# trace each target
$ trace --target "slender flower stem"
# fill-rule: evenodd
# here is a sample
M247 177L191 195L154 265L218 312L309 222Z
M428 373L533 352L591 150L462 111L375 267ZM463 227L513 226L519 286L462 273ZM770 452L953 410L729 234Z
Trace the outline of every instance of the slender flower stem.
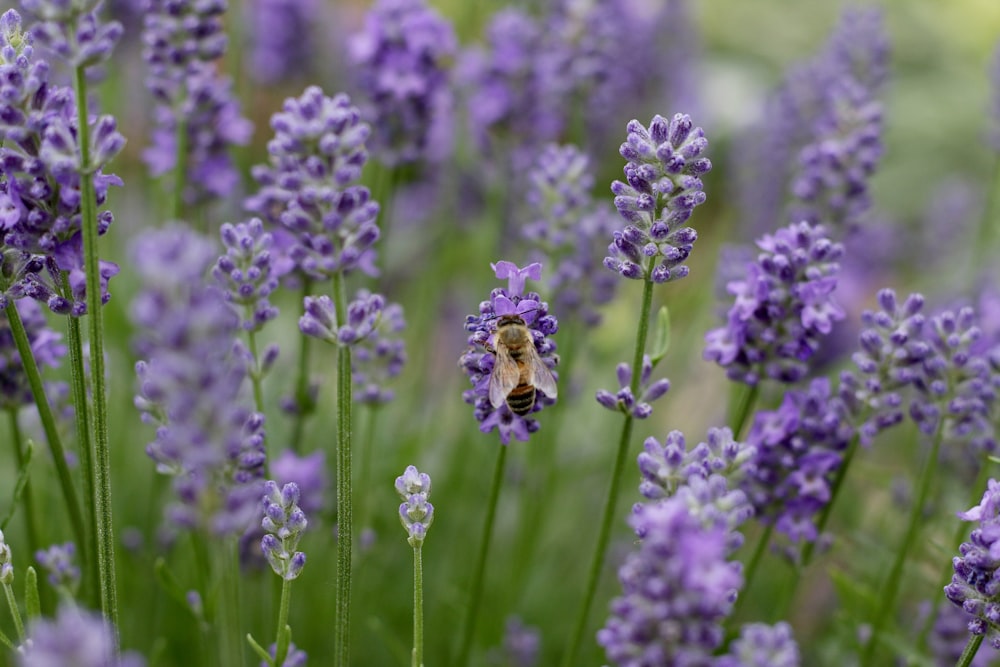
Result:
M759 384L748 386L741 384L737 385L738 393L736 400L731 403L732 411L732 415L730 421L734 439L739 440L746 426L748 419L754 408L759 394Z
M615 517L622 473L624 469L635 418L630 414L626 414L616 454L614 466L600 526L597 542L592 559L583 601L579 608L574 627L564 654L563 667L577 667L576 658L580 642L585 630L590 609L593 603L610 537L612 524ZM632 369L631 386L632 396L638 396L642 364L648 333L652 299L653 281L645 280L641 309L636 338Z
M38 551L40 543L30 478L25 484L22 492L22 496L29 553L34 554ZM23 474L25 466L27 465L22 432L20 428L18 417L18 410L14 408L7 409L10 432L10 440L15 452L19 474Z
M461 667L469 665L469 659L479 608L487 559L492 535L499 495L503 480L508 446L500 445L499 447L482 536L474 573L466 615L465 629L460 647L459 658L455 664Z
M422 550L420 546L414 546L414 612L413 623L414 643L412 653L411 667L423 667L423 583Z
M821 536L826 526L848 470L857 451L860 441L859 437L856 433L852 438L846 450L842 461L831 484L830 499L817 518L817 535ZM806 568L810 563L815 550L816 540L804 543L800 561L800 570Z
M281 593L275 643L275 665L280 666L284 665L290 644L289 640L288 621L290 606L291 580L282 578Z
M310 382L310 355L312 338L308 336L299 336L299 349L295 390L295 402L296 408L291 443L292 449L297 453L302 451L302 440L305 420L315 410L315 404L311 393ZM312 287L312 279L303 276L302 283L302 299L311 294Z
M985 634L975 635L970 634L969 640L963 650L955 667L969 667L974 659L985 637Z
M27 334L13 300L6 305L6 313L11 329L39 414L40 421L48 443L56 469L74 537L78 544L85 544L85 532L83 515L66 459L66 454L60 438L53 413L47 399L39 371L31 349Z
M255 406L255 410L263 415L264 411L264 405L262 387L260 360L255 331L249 331L247 335L248 339L248 347L253 363L250 375Z
M338 574L336 593L337 622L335 632L334 664L340 667L348 667L350 660L350 620L352 561L352 485L351 448L352 436L351 411L352 389L351 350L348 345L339 345L337 356L337 435L336 472L337 476ZM333 289L337 323L346 322L347 299L343 276L337 272L333 277Z
M97 519L97 550L102 612L115 629L119 626L112 515L107 403L106 399L101 290L97 247L98 237L96 198L93 181L94 168L91 164L85 68L79 65L74 72L74 84L77 106L78 138L80 153L82 223L90 345L91 385L93 400L93 442L94 502Z
M26 636L23 621L20 614L15 594L11 584L5 583L3 586L6 598L19 640L22 644Z
M880 603L871 625L871 633L863 651L861 666L872 665L882 630L885 626L894 607L899 590L906 557L910 554L921 526L921 521L936 469L938 465L938 455L943 437L942 423L940 423L934 435L930 452L924 463L919 482L917 493L914 499L903 543L897 548L895 558L887 580L881 590Z
M747 598L756 572L772 536L774 527L774 523L768 523L759 538L757 544L744 572L744 584L734 604L732 612L729 617L730 622L735 620L743 603Z
M219 645L219 657L221 665L242 665L242 636L239 618L240 603L239 586L239 562L238 543L235 538L227 538L221 541L213 539L215 546L215 569L216 587L219 597L215 606L215 624Z

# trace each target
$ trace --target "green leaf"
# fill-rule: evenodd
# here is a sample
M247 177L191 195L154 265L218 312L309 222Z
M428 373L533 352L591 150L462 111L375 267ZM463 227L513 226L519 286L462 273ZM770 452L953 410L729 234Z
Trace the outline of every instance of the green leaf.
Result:
M252 636L248 633L246 636L248 642L261 659L265 661L269 665L273 667L276 661L254 640Z
M33 567L28 566L26 570L25 579L25 604L26 614L29 619L36 618L41 616L41 607L39 594L37 573Z
M653 342L653 347L650 356L653 367L655 367L665 356L669 348L671 340L671 329L669 311L666 306L662 306L658 312L654 331Z
M198 618L198 616L191 607L188 601L186 592L177 580L163 557L158 557L154 563L154 573L156 580L164 591L176 602L191 613Z
M30 439L26 442L24 464L18 474L13 491L13 496L9 511L0 524L0 530L6 530L7 526L20 502L21 497L29 479L30 465L35 447L34 443Z

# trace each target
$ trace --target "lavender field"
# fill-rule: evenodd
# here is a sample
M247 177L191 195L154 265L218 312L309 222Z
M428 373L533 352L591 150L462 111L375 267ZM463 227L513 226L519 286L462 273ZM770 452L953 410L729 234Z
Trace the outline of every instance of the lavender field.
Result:
M0 13L0 473L0 666L660 667L959 666L1000 664L1000 4L978 0L836 3L723 0L562 0L509 3L454 0L4 0Z

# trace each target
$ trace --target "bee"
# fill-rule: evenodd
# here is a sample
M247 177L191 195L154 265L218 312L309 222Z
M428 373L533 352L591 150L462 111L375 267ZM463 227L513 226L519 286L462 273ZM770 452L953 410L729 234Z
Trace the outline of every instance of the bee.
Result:
M489 382L489 400L494 408L498 408L505 402L513 414L523 416L531 412L535 402L537 389L553 400L557 395L556 379L542 360L535 346L532 334L522 318L516 314L500 315L497 324L494 345L496 358Z

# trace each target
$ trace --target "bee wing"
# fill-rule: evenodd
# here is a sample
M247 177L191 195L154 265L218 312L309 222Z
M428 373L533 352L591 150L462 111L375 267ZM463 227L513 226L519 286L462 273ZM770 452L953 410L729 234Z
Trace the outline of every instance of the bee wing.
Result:
M510 393L519 383L520 371L518 365L510 355L506 347L502 344L497 344L494 365L489 381L489 400L494 408L498 408L505 403L507 397Z
M548 397L554 399L557 397L557 389L556 380L550 369L544 363L533 344L531 344L525 347L526 355L526 363L531 372L531 383L535 388L543 393Z

